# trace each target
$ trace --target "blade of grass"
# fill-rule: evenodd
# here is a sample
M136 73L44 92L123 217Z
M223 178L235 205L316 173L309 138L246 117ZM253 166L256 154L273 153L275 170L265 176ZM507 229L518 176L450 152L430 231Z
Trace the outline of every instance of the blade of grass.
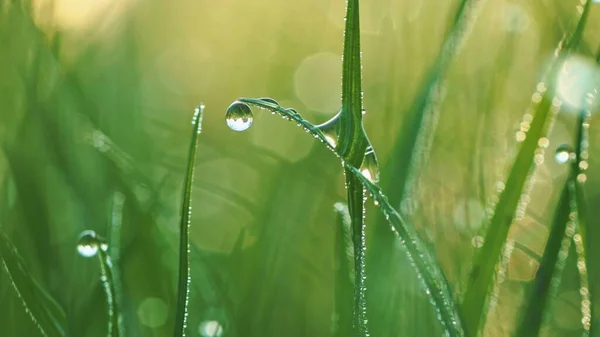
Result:
M373 183L358 170L347 161L342 161L346 174L350 175L372 195L376 204L380 205L381 209L392 228L396 233L420 278L422 284L429 299L437 313L438 318L446 330L447 335L451 337L460 336L465 336L460 315L448 283L437 262L434 255L420 237L414 227L404 221L387 200L378 186ZM238 101L277 113L286 120L294 122L320 141L333 152L338 155L335 149L320 128L305 120L294 109L287 109L275 104L256 98L239 98Z
M26 311L43 336L46 337L52 337L65 336L66 316L63 310L60 306L34 279L28 272L23 260L10 240L4 233L0 233L0 260L18 297L21 301Z
M400 203L414 187L415 174L420 171L426 160L439 116L439 109L441 90L445 83L445 76L450 65L455 56L461 49L477 17L478 10L485 0L461 0L451 28L434 63L430 68L425 77L424 83L419 89L415 96L415 100L410 106L410 110L406 113L405 122L395 142L391 156L383 171L388 173L387 179L382 182L382 186L386 186L390 193L390 201L399 208Z
M558 204L555 211L551 225L551 229L541 261L535 277L534 283L529 292L527 302L520 311L519 316L521 320L514 336L521 337L538 336L543 320L543 315L549 300L553 287L552 280L554 275L558 274L557 269L560 251L568 251L565 247L565 242L568 243L570 236L565 237L565 233L569 220L571 196L567 182L563 188Z
M350 215L347 206L342 203L335 203L334 208L337 213L335 253L335 293L334 330L334 336L339 337L343 337L350 336L352 332L352 299L354 267L354 256L352 240Z
M363 95L362 90L362 73L360 41L359 0L347 0L344 37L342 73L342 108L339 119L340 125L339 143L336 149L344 161L355 167L359 167L362 163L368 143L362 124ZM353 322L355 337L368 337L366 294L366 239L364 219L364 191L359 182L351 175L346 172L346 181L348 205L352 225L355 267Z
M180 218L179 269L177 304L174 332L174 337L184 337L186 333L187 314L188 308L190 280L190 271L189 256L190 252L189 233L192 210L191 204L192 202L192 193L197 143L198 134L201 132L201 127L204 105L200 105L195 111L192 123L193 127L188 155L188 160L182 195L182 206Z
M505 188L500 196L493 215L490 221L484 244L474 264L468 283L467 289L462 304L463 316L465 320L465 327L469 336L476 336L482 324L482 319L485 315L484 307L489 294L489 290L493 283L494 273L502 248L506 242L509 229L514 217L525 183L530 175L535 151L538 146L538 140L546 134L548 125L547 121L555 91L555 85L554 80L562 64L562 58L578 45L588 16L590 2L587 2L574 33L566 38L564 48L560 49L561 42L557 56L551 65L548 74L549 81L547 90L543 93L541 100L535 109L535 115L531 123L525 139L522 144L505 183Z

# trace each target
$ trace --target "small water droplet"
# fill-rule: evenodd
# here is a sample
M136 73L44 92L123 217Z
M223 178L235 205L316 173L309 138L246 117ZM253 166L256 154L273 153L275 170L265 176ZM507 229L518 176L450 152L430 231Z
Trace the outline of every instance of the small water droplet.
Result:
M276 106L280 106L280 105L275 99L267 97L264 97L259 99L263 101L263 102L270 103Z
M201 323L199 328L199 332L201 336L206 337L218 337L223 335L223 328L220 323L214 320L209 320Z
M80 234L78 241L77 248L78 253L82 256L89 258L95 256L98 252L100 244L100 240L95 232L91 230L86 230Z
M334 149L337 145L339 134L339 122L338 124L340 113L341 115L341 109L335 116L328 121L322 124L316 126L316 128L320 130L323 134L328 144Z
M239 101L235 101L227 108L226 115L226 122L229 128L235 131L245 131L252 125L253 121L253 116L252 111L249 105L243 102Z
M371 146L368 146L367 150L366 150L362 164L359 170L367 179L376 184L379 180L379 166L377 158L375 152Z
M575 153L570 145L566 144L562 144L556 148L555 155L555 161L560 164L565 164L570 162L575 159Z

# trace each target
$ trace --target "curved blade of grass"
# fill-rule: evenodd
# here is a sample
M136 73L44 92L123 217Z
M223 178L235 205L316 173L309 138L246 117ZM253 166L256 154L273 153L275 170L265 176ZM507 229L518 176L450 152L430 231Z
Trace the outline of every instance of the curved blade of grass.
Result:
M401 216L389 202L387 198L379 187L362 175L360 171L344 162L345 169L353 175L366 189L371 195L374 201L386 218L399 239L419 277L419 278L430 300L436 311L438 318L442 324L448 336L465 336L460 317L457 303L454 301L450 287L433 254L431 253L414 227L403 220Z
M354 254L352 241L351 224L350 216L347 205L339 202L334 205L334 208L337 213L335 253L335 300L334 323L334 336L339 337L345 337L352 335L352 309L354 264Z
M435 309L439 320L446 330L448 337L465 336L460 315L448 283L439 266L434 256L422 240L414 227L404 221L391 205L383 194L380 188L368 179L357 169L348 162L342 160L346 174L351 175L359 183L363 185L380 207L386 218L396 233L412 262L415 269L419 275L426 293ZM320 129L304 119L293 109L287 109L271 102L256 98L238 98L239 101L275 112L285 119L294 122L323 143L335 154L339 155Z
M520 322L515 335L517 337L523 337L538 336L543 320L543 316L545 309L550 297L553 276L557 274L556 270L560 251L564 251L564 240L569 241L570 237L565 237L565 233L569 220L571 195L567 181L563 189L551 223L551 229L541 261L535 277L534 284L529 292L527 302L520 311Z
M25 310L44 337L54 337L65 336L66 316L63 310L60 306L34 279L28 272L26 268L23 260L12 243L5 234L0 233L0 259L3 268L6 272L15 291L24 306Z
M554 79L562 65L561 60L579 43L589 10L589 0L585 6L583 13L573 34L565 39L564 48L560 49L562 42L559 46L558 56L551 65L548 74L549 82L546 90L536 108L534 117L505 183L505 188L501 194L490 222L484 245L476 259L468 282L468 286L462 304L462 312L465 319L465 327L469 336L476 336L485 312L484 307L489 294L489 290L493 284L494 272L503 246L507 239L508 232L516 211L523 188L531 170L535 151L538 146L539 138L544 137L547 131L547 122L555 89Z
M182 205L180 221L179 273L177 303L177 308L175 320L174 337L184 337L186 334L187 312L189 298L190 276L189 253L190 255L189 233L192 210L191 206L192 198L192 192L198 135L201 131L201 127L204 105L201 105L195 109L192 123L193 127L188 155L188 159L185 179L183 188Z

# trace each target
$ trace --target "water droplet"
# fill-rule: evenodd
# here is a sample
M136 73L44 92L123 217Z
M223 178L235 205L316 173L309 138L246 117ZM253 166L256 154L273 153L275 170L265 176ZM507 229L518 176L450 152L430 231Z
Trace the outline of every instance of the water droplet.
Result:
M226 122L229 128L235 131L245 131L252 125L253 121L253 116L252 111L249 105L243 102L239 101L235 101L227 108L226 115Z
M359 170L367 179L376 184L379 180L379 166L377 158L375 152L371 146L369 146L366 151L364 157L362 164Z
M565 164L575 159L575 153L570 145L566 144L562 144L556 148L555 155L555 159L557 163L561 164Z
M206 337L218 337L223 335L223 328L220 323L214 320L209 320L201 323L199 328L199 332L201 336Z
M86 230L80 234L78 241L77 250L81 256L89 258L95 256L98 252L99 247L100 245L100 241L97 235L94 231L90 230Z
M280 105L275 99L267 97L264 97L259 99L263 101L263 102L270 103L276 106L280 106Z
M322 124L316 126L316 128L320 130L323 134L328 144L333 148L337 147L337 143L339 134L339 122L338 124L340 113L341 115L341 109L335 116L328 121Z

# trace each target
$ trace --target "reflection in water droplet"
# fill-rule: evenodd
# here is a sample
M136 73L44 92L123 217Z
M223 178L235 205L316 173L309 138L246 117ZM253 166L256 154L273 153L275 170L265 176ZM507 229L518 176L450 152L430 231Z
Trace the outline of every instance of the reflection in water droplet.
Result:
M267 97L264 97L259 99L267 103L270 103L276 106L280 106L280 105L275 99Z
M363 162L360 168L360 172L369 180L374 183L377 183L379 180L379 166L377 158L375 152L371 146L369 146L366 151L364 157Z
M199 331L200 335L204 337L218 337L223 335L223 328L219 322L212 320L208 320L210 321L205 321L200 324Z
M78 241L77 250L80 255L84 257L88 257L89 258L95 256L98 252L100 242L97 235L94 231L90 230L86 230L80 234Z
M337 145L339 134L339 128L338 124L340 113L341 115L341 109L335 116L328 121L322 124L316 126L316 128L320 130L323 134L329 145L334 149Z
M235 131L244 131L248 129L252 124L253 120L253 116L252 111L249 105L243 102L239 101L235 101L227 108L226 115L226 122L229 128Z
M575 159L575 153L570 145L566 144L562 144L556 148L555 155L555 161L560 164L565 164L570 162Z

